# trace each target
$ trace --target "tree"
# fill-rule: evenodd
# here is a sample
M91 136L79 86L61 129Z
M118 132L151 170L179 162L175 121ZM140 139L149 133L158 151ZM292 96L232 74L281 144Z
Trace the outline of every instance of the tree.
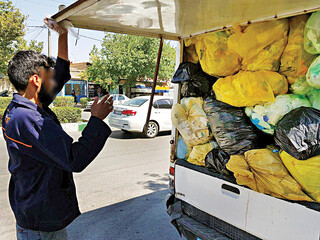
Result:
M90 61L92 65L88 67L83 76L88 80L92 80L103 84L104 86L117 84L122 78L127 80L127 85L131 86L135 84L137 79L153 78L155 69L159 43L159 39L150 38L130 35L106 33L100 51L95 46L90 53ZM175 49L170 46L168 42L164 42L162 55L159 72L159 79L166 79L171 78L174 72L175 64Z
M32 41L28 44L26 40L22 37L25 35L25 23L26 17L18 9L14 7L11 1L7 0L3 1L0 1L0 75L7 75L7 66L10 60L14 55L17 51L24 50L33 50L37 52L41 52L43 48L43 42L39 43Z

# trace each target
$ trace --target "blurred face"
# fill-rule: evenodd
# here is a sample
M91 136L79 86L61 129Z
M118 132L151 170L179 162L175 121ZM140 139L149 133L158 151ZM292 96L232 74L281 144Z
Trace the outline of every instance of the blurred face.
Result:
M46 70L44 69L41 70L40 75L39 77L42 79L42 83L40 91L38 95L39 97L39 99L43 104L51 102L54 98L55 97L55 93L56 83L54 79L54 70L51 68Z

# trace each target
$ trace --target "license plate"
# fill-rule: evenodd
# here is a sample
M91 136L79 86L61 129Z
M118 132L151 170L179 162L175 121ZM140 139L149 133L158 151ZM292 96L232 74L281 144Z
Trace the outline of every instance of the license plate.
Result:
M120 111L114 110L114 114L117 115L121 115L122 112Z

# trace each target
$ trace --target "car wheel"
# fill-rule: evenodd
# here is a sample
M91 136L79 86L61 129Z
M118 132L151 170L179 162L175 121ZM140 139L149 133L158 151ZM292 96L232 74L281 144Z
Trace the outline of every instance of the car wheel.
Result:
M156 122L150 121L147 128L144 133L147 138L153 138L157 136L159 131L159 128Z

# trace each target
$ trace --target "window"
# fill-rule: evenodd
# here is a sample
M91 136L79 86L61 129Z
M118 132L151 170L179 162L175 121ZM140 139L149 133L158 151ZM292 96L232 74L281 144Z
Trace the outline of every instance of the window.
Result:
M118 100L125 100L125 97L121 95L118 95Z
M141 98L135 98L133 99L132 99L124 103L123 105L128 106L139 107L145 103L146 101L147 103L147 99Z
M164 109L171 109L172 107L172 102L173 104L172 100L168 99L160 99L156 101L155 101L153 105L155 108Z
M65 87L65 95L71 95L72 85L70 84L66 84Z

